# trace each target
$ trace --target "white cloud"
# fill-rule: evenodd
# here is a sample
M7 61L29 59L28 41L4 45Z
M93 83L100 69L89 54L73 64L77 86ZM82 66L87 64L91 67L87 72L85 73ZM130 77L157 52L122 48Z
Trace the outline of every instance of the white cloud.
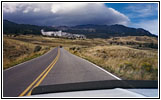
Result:
M146 20L136 23L131 24L132 27L141 28L145 29L146 30L147 30L153 34L158 35L158 20Z
M69 24L72 23L78 24L76 23L83 24L122 24L127 25L129 21L128 17L113 9L114 8L110 8L106 7L103 3L60 3L58 4L53 4L51 8L52 8L51 10L56 16L57 14L57 22L58 20L60 24L63 24L64 22Z
M88 4L87 3L55 3L55 4L52 4L52 6L51 6L51 10L53 13L70 13L70 12L81 11L81 10L86 9L84 7L86 7ZM81 8L81 9L80 8ZM82 8L83 8L83 9Z
M31 11L32 8L29 6L24 9L26 10L23 10L23 13L29 13L27 12Z
M141 4L132 4L125 8L125 9L129 11L128 17L129 16L131 18L143 17L147 17L157 15L158 11L158 4L157 3L153 4L155 3L149 4L151 3L147 4L143 4L145 3Z
M41 10L39 8L35 8L34 7L33 12L37 12Z
M22 6L16 3L12 3L10 4L4 3L3 6L3 11L7 13L13 13L17 11L18 11L18 7L17 6L21 7Z
M122 24L127 25L129 22L130 21L128 17L112 8L109 8L102 3L17 3L19 4L13 3L4 3L3 9L4 13L4 18L6 18L13 21L18 22L33 24L48 25L69 25L88 24ZM23 13L28 13L26 14Z

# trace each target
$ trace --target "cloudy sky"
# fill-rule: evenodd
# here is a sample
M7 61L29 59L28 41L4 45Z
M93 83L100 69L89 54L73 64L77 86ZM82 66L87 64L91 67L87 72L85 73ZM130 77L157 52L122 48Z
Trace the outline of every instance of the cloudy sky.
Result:
M84 24L94 24L105 25L122 24L131 27L139 28L143 28L149 31L154 34L158 35L158 4L156 3L70 3L72 2L66 3L57 3L51 2L53 3L3 3L3 19L6 19L15 22L23 24L45 25L51 26L66 25L71 25L69 26Z

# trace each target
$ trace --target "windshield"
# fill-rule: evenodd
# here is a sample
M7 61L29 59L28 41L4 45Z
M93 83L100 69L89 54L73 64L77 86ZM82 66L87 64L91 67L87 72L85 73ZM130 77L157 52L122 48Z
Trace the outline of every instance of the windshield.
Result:
M123 89L158 89L158 42L158 2L143 2L139 3L133 2L88 2L67 2L17 2L19 3L2 1L3 19L2 18L3 33L3 71L2 69L3 77L3 97L16 97L31 96L35 94L43 94L60 92L94 90L122 88Z

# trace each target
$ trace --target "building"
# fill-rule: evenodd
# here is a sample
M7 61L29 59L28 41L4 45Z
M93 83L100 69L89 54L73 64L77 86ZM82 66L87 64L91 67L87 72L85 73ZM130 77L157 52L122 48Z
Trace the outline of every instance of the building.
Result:
M42 35L49 36L55 36L69 38L74 39L78 38L82 39L86 39L86 36L85 35L77 34L73 34L65 32L60 31L62 30L58 31L52 31L44 32L43 28L41 31Z
M43 28L41 31L42 35L49 36L62 36L62 31L52 31L44 32Z

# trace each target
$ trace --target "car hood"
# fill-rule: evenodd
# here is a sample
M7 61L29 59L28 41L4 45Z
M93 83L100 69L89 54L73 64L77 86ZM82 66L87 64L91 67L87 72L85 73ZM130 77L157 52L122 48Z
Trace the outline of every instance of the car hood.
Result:
M97 98L97 97L101 98L99 97L104 98L105 96L105 98L109 97L107 98L113 98L128 97L133 97L131 98L135 97L133 98L137 97L141 98L148 97L157 97L158 95L158 89L126 89L117 88L113 89L109 89L97 90L79 91L68 92L52 93L42 94L36 95L32 95L28 97L54 97L58 98L56 97L63 98L70 98L77 97L75 98L80 97L80 98L85 97L93 97L91 98L95 97Z

